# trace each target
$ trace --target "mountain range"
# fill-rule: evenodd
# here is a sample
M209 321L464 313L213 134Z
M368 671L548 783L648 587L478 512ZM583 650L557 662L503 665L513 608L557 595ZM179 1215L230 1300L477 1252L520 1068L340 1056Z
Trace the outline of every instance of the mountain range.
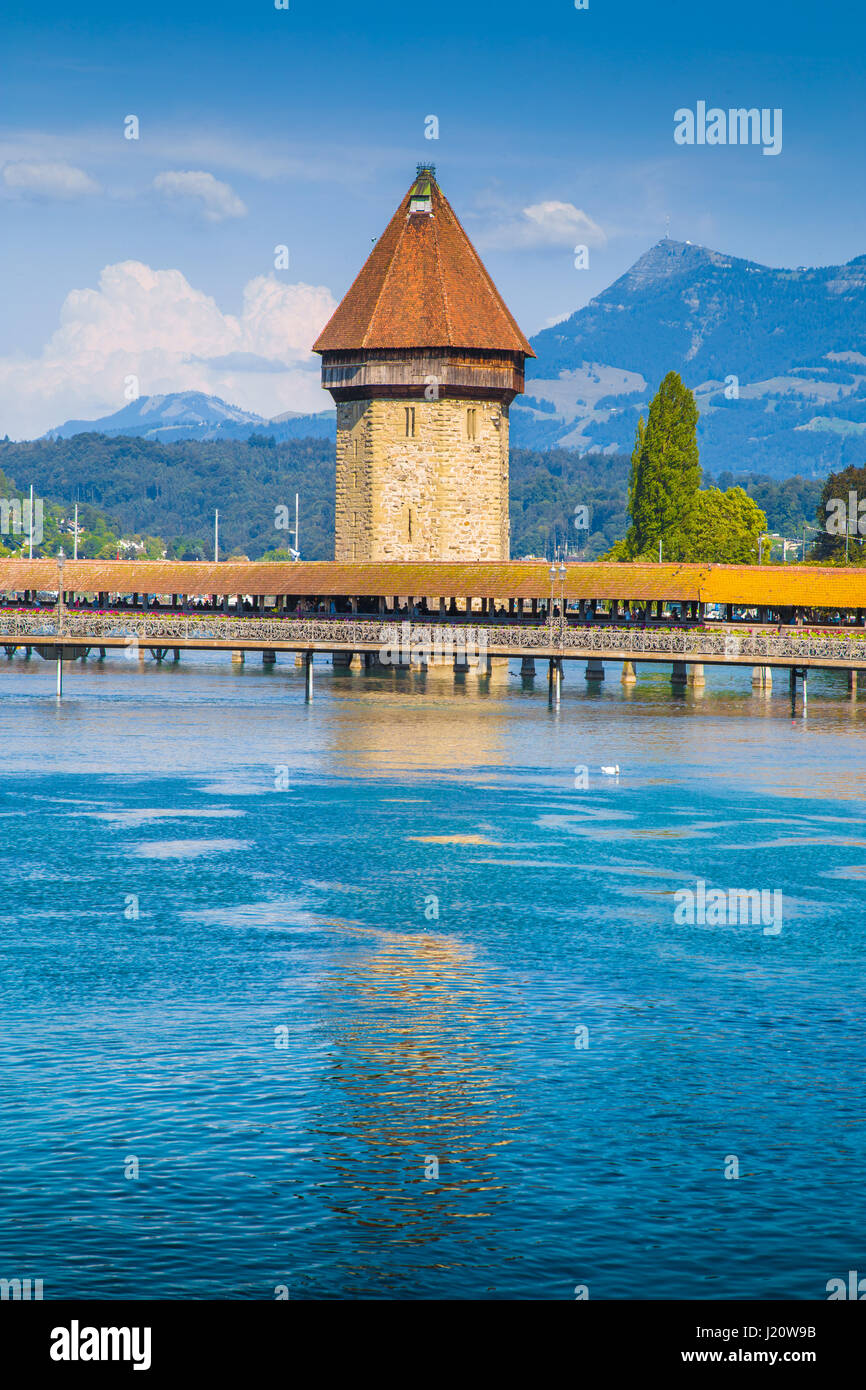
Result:
M666 372L675 369L695 394L700 412L699 437L702 464L711 474L757 472L776 477L821 476L866 458L866 255L839 267L775 269L665 237L606 290L562 322L540 332L531 341L538 358L527 363L526 395L512 407L512 440L532 448L568 447L584 451L630 452L637 422Z
M530 339L537 358L527 362L526 393L512 405L511 443L533 450L570 449L582 453L630 453L637 422L667 371L676 369L695 394L700 411L699 438L702 465L708 473L758 473L782 479L796 474L817 478L847 466L866 464L866 255L837 267L780 270L665 237L589 304ZM65 438L84 432L137 436L156 441L247 439L252 434L273 437L277 442L303 438L335 438L335 411L307 415L288 412L269 420L202 393L182 392L138 399L112 415L94 421L71 420L49 432L47 438Z
M199 392L188 391L155 396L140 396L112 415L93 420L70 420L46 433L45 439L65 439L81 433L97 433L109 436L140 437L163 443L170 443L186 440L246 440L253 434L265 434L278 442L302 438L334 438L336 429L336 412L332 410L310 415L289 411L270 419L229 404L218 398Z

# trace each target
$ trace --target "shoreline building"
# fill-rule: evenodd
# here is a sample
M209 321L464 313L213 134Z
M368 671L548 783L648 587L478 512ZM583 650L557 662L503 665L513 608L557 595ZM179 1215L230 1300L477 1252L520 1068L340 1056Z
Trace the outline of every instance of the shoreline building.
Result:
M342 562L388 560L508 560L510 552L508 509L509 406L524 389L524 359L535 356L436 181L434 166L419 164L415 180L355 280L313 347L322 357L322 383L337 403L337 441L335 559Z

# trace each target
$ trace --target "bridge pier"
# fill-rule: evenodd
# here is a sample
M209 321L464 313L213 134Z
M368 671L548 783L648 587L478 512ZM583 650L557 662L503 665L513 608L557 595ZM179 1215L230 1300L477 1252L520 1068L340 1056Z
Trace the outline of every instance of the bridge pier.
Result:
M680 661L676 661L672 663L671 678L671 684L675 687L682 687L686 685L688 677L687 668L687 663Z
M802 717L806 718L808 705L808 667L802 667L799 672L802 683ZM791 713L793 717L796 713L796 684L798 668L791 666L789 677L789 686L791 702Z
M172 649L173 653L173 662L176 663L180 661L180 649L176 647ZM104 653L104 649L100 648L100 653L103 654Z
M631 661L623 661L622 665L621 682L624 685L633 685L636 681L635 664Z
M562 676L562 660L558 658L550 658L548 669L549 701L551 705L558 707L560 703Z
M752 679L752 685L754 690L759 690L765 693L770 693L772 690L772 668L767 666L758 666L753 668Z
M263 665L274 665L276 662L276 651L273 649L263 649L262 654L262 661Z
M601 658L589 658L586 665L585 678L588 681L599 682L605 680L605 672L603 662Z
M309 651L304 654L305 678L305 702L308 703L312 702L313 696L313 667L314 655L313 651Z
M243 649L234 649L231 654L231 660L233 665L242 665L245 661L245 653Z
M348 669L351 665L353 653L350 651L334 651L332 654L332 664L335 669Z
M706 682L703 663L689 663L687 673L687 684L694 689L699 689L705 686Z
M16 650L16 645L8 644L4 644L4 649L6 653L7 658L11 659L13 657Z
M520 674L522 678L534 678L536 673L535 658L530 656L523 656L521 664Z
M847 688L852 699L856 699L858 679L858 670L855 668L849 668L847 675Z

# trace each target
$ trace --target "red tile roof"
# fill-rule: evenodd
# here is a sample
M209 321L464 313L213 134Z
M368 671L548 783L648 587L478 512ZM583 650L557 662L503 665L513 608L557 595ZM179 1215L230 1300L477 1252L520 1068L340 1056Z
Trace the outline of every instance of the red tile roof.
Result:
M432 174L416 178L348 292L314 345L314 352L353 351L365 349L448 348L510 352L535 356ZM415 204L431 210L409 211L414 194Z

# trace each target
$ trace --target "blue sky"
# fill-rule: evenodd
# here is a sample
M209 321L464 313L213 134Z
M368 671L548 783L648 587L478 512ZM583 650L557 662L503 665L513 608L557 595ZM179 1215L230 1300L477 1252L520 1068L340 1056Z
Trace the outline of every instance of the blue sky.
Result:
M866 253L863 176L866 99L861 73L864 20L854 7L736 1L713 7L606 0L506 3L289 0L288 11L258 3L42 4L6 0L0 26L0 434L35 434L70 416L87 418L122 407L128 390L204 389L266 414L328 407L307 349L323 318L348 286L407 186L418 160L435 161L441 183L526 333L567 315L616 278L665 231L740 256L775 265L832 264ZM674 111L698 103L783 109L783 150L774 158L757 147L678 146L673 141ZM575 269L573 246L589 245L589 269ZM140 140L124 140L124 117L140 119ZM289 269L274 268L275 246L289 246ZM438 117L439 139L425 140L425 117Z

